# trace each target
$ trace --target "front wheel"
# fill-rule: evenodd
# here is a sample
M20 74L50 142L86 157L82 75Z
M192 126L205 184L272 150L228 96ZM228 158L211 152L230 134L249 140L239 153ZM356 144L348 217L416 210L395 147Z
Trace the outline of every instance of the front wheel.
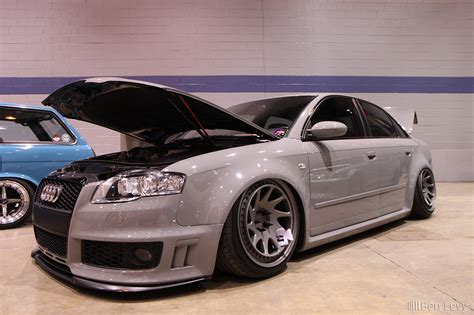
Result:
M417 180L413 205L410 215L412 218L423 219L429 218L433 213L436 206L436 186L434 176L432 171L428 168L424 168L420 173Z
M32 200L34 193L33 188L27 183L21 180L14 179L9 179L5 180L0 180L0 229L6 229L16 227L21 225L30 217L32 210Z
M264 278L272 276L282 271L285 267L288 260L295 249L299 232L299 211L295 198L287 185L279 181L269 180L264 180L253 185L245 191L233 207L224 226L219 247L217 259L217 265L220 270L239 276L250 278Z

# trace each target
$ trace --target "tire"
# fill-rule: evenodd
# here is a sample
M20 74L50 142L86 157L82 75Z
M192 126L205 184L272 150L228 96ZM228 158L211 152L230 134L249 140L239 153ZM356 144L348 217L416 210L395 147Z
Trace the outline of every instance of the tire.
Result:
M17 227L25 223L31 215L32 211L34 191L33 187L25 181L17 179L0 179L0 229L5 229Z
M433 213L435 209L436 205L436 186L434 176L432 171L428 168L421 169L421 171L417 179L414 198L413 206L410 215L411 218L420 219L426 219L430 217Z
M300 215L296 200L288 186L280 181L270 180L264 180L253 185L245 191L233 207L224 226L219 246L217 258L217 268L224 272L242 277L255 279L271 277L285 269L287 262L296 248L300 227ZM286 230L291 229L293 241L289 241L288 245L279 245L278 240L283 237L275 231L282 228Z

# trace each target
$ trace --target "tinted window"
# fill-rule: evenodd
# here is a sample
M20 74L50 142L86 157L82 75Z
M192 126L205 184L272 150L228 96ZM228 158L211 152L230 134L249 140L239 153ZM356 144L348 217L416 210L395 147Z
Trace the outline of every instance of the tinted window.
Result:
M391 119L382 109L372 104L362 100L359 100L360 104L362 107L365 116L367 120L372 137L398 137L397 132Z
M260 100L241 104L230 107L227 109L233 112L263 128L278 136L283 137L291 127L300 114L305 108L314 98L314 96L292 96L290 97L283 97Z
M311 119L311 125L310 127L319 122L324 121L335 121L343 123L347 126L347 133L339 138L360 138L364 136L361 122L352 99L347 97L332 97L322 102L317 108Z
M46 142L71 143L75 140L71 135L59 122L53 115L47 112L39 111L18 110L16 109L0 108L0 142Z
M396 130L398 137L403 138L407 138L409 137L407 133L403 130L401 126L392 119L393 124Z

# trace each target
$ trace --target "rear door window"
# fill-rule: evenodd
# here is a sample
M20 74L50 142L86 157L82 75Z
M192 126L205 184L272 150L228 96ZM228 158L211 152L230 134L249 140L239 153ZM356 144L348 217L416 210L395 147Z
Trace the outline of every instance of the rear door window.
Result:
M75 140L72 135L53 114L45 111L37 110L27 110L11 108L0 108L0 142L7 143L13 143L17 142L22 143L48 142L61 144L73 143Z
M367 120L372 137L379 138L397 138L398 134L396 129L392 120L384 110L375 105L362 100L358 100L361 106L364 114Z

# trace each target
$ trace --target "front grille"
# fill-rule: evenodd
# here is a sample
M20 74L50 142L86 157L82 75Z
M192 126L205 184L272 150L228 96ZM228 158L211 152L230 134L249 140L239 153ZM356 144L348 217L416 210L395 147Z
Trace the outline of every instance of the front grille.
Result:
M92 241L84 240L82 243L82 263L90 265L100 267L118 269L145 269L154 268L158 266L160 262L163 244L162 242L133 243L117 242L110 242ZM142 251L146 250L150 253L149 260L145 261L140 259L140 256L136 257L137 250Z
M35 201L39 204L43 205L50 208L64 210L72 212L73 210L80 192L83 186L83 182L77 181L69 181L57 179L45 178L41 182L37 190ZM63 187L59 195L58 199L54 202L45 201L40 198L43 188L47 185L54 185Z
M63 236L57 235L44 230L35 226L34 231L37 242L40 246L52 253L63 258L67 258L67 238Z

